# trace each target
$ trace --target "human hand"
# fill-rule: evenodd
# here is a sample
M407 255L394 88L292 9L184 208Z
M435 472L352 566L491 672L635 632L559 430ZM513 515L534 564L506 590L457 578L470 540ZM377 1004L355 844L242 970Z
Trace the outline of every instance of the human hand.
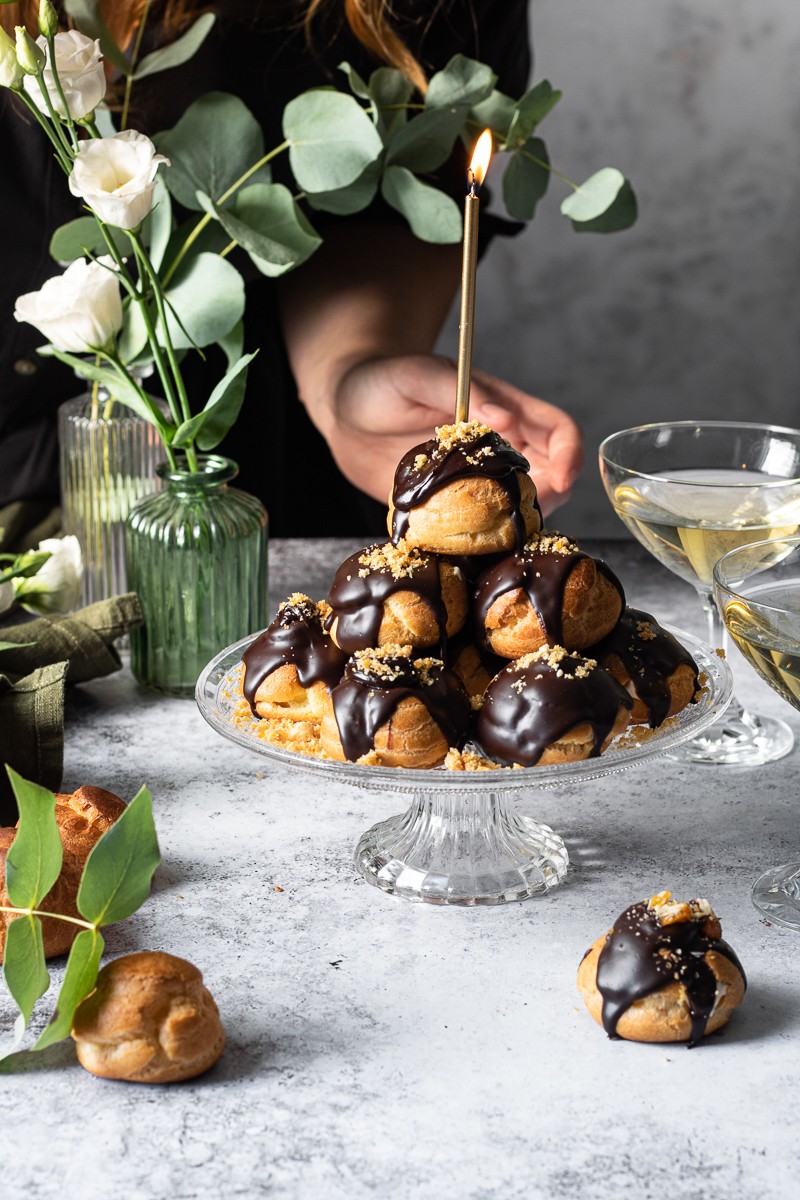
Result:
M410 447L432 437L435 426L453 422L457 373L451 360L436 355L409 355L363 360L345 372L339 383L322 430L340 469L353 484L384 503L390 491L397 462ZM576 423L562 410L480 370L472 375L470 417L490 425L528 458L543 512L548 513L566 501L583 462L581 433Z

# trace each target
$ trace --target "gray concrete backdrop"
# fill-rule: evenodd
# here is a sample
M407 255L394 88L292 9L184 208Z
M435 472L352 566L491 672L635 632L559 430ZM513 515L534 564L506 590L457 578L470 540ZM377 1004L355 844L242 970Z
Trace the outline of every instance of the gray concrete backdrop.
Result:
M649 420L723 416L800 425L800 5L793 0L533 0L531 7L536 80L546 77L565 94L541 128L554 165L579 182L601 166L616 166L632 179L640 202L640 220L632 230L612 235L576 234L558 209L565 188L554 179L533 223L517 240L495 242L481 272L476 329L476 363L569 410L581 422L586 438L587 466L570 504L559 513L559 525L577 536L619 535L622 529L605 499L596 470L596 448L602 437L613 430ZM444 342L451 348L458 320L451 315Z

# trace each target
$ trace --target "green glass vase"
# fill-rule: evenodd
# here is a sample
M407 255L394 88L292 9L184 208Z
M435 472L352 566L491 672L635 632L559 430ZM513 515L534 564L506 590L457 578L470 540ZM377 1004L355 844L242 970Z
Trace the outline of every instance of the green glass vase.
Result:
M138 593L145 617L144 627L131 634L131 669L141 684L177 696L193 696L197 677L208 661L221 649L268 624L267 560L268 526L266 510L258 499L229 485L239 469L231 460L215 455L199 455L197 471L190 471L181 455L175 468L163 462L156 468L164 490L139 501L129 513L126 526L126 553L129 587Z

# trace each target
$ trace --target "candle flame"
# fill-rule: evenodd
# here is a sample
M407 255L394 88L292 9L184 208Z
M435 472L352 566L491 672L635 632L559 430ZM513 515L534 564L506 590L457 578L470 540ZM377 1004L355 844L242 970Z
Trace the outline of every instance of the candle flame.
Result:
M480 136L475 146L469 169L469 179L472 186L482 186L491 160L493 146L491 129L486 129Z

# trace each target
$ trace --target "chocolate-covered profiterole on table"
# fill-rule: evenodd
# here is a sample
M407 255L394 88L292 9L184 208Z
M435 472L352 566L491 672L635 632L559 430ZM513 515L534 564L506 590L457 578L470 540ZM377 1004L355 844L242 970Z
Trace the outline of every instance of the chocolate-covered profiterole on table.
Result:
M634 700L631 723L647 723L654 729L668 717L679 711L696 698L700 687L697 665L689 651L650 614L642 610L626 608L613 630L588 652L633 694Z
M605 563L581 551L576 543L556 532L542 532L529 539L524 548L488 568L477 580L473 605L474 624L481 640L494 652L508 658L517 658L534 651L544 644L559 645L571 650L582 650L597 642L613 629L624 607L624 593L620 581Z
M733 1009L741 1003L746 987L745 974L733 949L722 939L720 923L706 900L696 899L686 903L672 901L668 891L626 908L606 935L599 937L584 957L579 970L578 985L591 1015L604 1027L609 1036L638 1041L687 1041L690 1047L727 1022Z
M462 746L469 731L470 708L467 696L460 682L440 659L418 656L413 647L406 645L388 645L380 648L357 652L348 663L342 681L331 693L329 710L322 723L320 736L323 750L332 758L357 762L366 759L373 764L424 768L440 764L451 746Z
M498 674L487 689L477 720L474 741L488 758L507 765L531 766L536 764L575 761L597 756L613 737L625 727L632 702L626 690L594 661L560 647L545 647L514 662Z
M348 657L332 640L323 626L331 611L325 602L316 603L303 593L294 593L279 605L278 614L268 628L252 642L244 654L243 694L254 715L265 717L275 716L307 719L314 716L320 717L321 696L335 686L341 678Z
M389 504L389 530L393 541L403 538L422 549L445 554L488 554L516 548L521 549L527 539L541 528L542 520L528 461L495 431L475 420L436 428L436 437L409 450L398 465Z
M458 632L467 617L468 601L466 582L460 570L451 564L409 545L402 539L397 543L372 545L348 557L337 570L329 595L330 612L326 626L335 642L349 653L390 643L443 649L448 637Z

